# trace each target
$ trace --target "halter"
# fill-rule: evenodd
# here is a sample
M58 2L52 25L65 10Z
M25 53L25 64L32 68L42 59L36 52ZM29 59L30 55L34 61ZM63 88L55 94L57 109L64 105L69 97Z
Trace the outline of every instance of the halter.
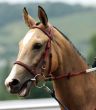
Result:
M52 75L51 71L52 61L51 47L51 43L53 35L52 30L53 27L48 26L46 29L44 29L38 25L36 25L32 27L33 29L36 28L40 29L40 30L48 36L49 40L48 40L46 45L45 50L41 58L42 59L41 68L42 72L41 73L37 73L36 70L37 67L28 66L28 65L20 61L17 61L13 64L17 64L25 68L28 72L34 76L34 78L27 81L36 81L36 78L39 76L43 76L46 69L46 60L49 56L49 63L48 74L46 74L50 76L49 77L47 76L45 77L44 75L44 83L41 85L40 86L36 85L38 88L44 88L51 96L57 100L60 105L65 109L63 110L69 110L66 106L61 103L56 97L54 91L52 91L45 85L45 81L56 80L67 77L69 79L70 77L77 76L82 74L89 73L95 71L96 71L96 67L91 69L89 69L75 73L67 73L57 77L53 77L49 75L51 74Z
M35 25L31 28L33 29L38 28L39 29L44 33L46 34L44 35L47 35L49 39L46 44L45 50L42 55L41 59L42 61L40 66L41 66L42 73L41 71L41 73L37 73L38 71L36 73L36 68L38 67L33 67L26 64L20 61L17 61L13 64L17 64L23 67L30 73L35 77L39 75L38 74L44 75L44 71L46 70L46 60L49 56L49 63L48 74L51 74L52 58L51 49L51 41L53 36L52 32L52 28L53 27L49 26L48 27L43 29L42 27L38 25Z
M31 28L34 29L36 28L39 29L44 33L45 33L45 36L46 34L49 39L47 42L44 53L43 54L41 58L42 59L41 66L40 64L42 72L41 73L36 73L39 71L36 72L36 68L38 67L33 67L26 64L20 61L17 61L13 64L17 64L23 67L30 73L35 77L36 75L37 77L37 74L45 75L44 74L44 73L46 69L46 60L49 56L49 64L48 73L44 80L47 81L53 80L57 80L62 78L66 78L65 77L69 79L71 77L77 76L83 74L87 73L86 72L86 70L74 73L64 73L63 75L55 77L49 76L53 73L51 73L52 59L51 46L51 42L53 39L52 27L53 28L52 26L48 26L47 28L41 28L43 27L39 25L35 25Z

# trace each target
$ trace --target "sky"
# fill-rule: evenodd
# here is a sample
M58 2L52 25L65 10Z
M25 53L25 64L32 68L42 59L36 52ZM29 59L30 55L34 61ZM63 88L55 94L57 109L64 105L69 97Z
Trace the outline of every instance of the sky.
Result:
M71 4L81 4L87 6L95 6L96 8L96 0L0 0L0 2L7 2L12 4L17 3L22 3L33 2L31 1L36 2L44 2L48 1L53 2L59 1Z

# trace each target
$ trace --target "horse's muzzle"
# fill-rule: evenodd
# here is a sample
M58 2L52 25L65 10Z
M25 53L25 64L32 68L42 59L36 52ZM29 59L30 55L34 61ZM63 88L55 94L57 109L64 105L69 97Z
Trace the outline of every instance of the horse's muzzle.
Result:
M9 82L6 80L5 83L6 88L7 86L8 91L12 93L17 93L20 89L20 85L21 87L20 81L16 79L13 79L13 80Z

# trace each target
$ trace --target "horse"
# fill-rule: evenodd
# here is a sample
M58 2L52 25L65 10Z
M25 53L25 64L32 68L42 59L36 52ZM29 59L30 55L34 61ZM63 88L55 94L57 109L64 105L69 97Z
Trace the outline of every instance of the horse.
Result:
M61 103L65 105L68 109L69 110L96 110L96 76L90 72L89 74L86 74L85 70L89 68L88 64L86 62L72 43L60 30L53 26L49 23L47 15L44 9L40 6L38 6L38 17L40 21L41 22L36 22L36 20L30 16L26 8L24 8L23 12L23 16L26 24L29 28L29 30L22 40L19 43L19 51L16 62L15 62L11 71L9 75L6 79L5 81L5 85L9 92L14 94L18 94L19 96L23 96L23 97L29 94L30 89L38 83L43 77L47 79L50 76L52 80L52 83L56 96ZM37 79L36 82L32 81L29 80L35 77ZM60 105L61 110L65 109L61 106Z

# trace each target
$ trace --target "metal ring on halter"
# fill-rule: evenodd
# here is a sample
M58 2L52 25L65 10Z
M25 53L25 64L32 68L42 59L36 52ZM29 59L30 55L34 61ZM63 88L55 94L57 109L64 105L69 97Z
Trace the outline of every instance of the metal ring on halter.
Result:
M47 66L43 65L42 68L44 70L47 68L45 67Z
M38 82L37 83L37 78L38 76L45 77L44 75L42 76L41 74L37 74L32 80L36 81L36 87L39 88L43 88L44 87L46 83L44 79L43 79Z

